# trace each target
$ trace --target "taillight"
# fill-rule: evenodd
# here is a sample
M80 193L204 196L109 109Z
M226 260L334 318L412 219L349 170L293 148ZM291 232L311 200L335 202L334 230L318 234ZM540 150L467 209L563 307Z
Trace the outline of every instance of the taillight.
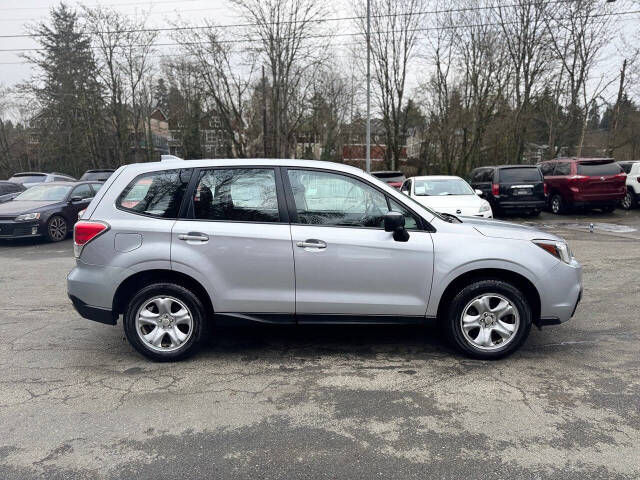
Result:
M394 188L398 189L402 186L402 182L388 182L388 185Z
M497 196L499 195L499 184L492 184L492 195Z
M74 227L74 254L77 259L80 255L85 245L106 231L110 228L106 222L96 221L78 221Z
M545 183L543 183L543 191L545 196L549 195L548 194L548 186L545 181Z

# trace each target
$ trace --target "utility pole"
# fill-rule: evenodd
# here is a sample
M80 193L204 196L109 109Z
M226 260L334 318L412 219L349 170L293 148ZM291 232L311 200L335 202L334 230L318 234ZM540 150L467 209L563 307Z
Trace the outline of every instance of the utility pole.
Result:
M607 154L609 157L613 157L615 146L615 138L618 125L621 105L623 99L625 76L627 64L627 60L624 59L621 71L617 100L613 110L609 132Z
M366 33L367 47L367 107L366 134L366 172L370 173L371 167L370 149L371 151L370 137L371 133L370 128L370 102L371 88L370 84L371 80L370 75L370 54L371 50L370 39L370 0L367 0L367 29Z
M263 158L267 158L267 122L266 99L266 82L264 65L262 65L262 105L263 127Z

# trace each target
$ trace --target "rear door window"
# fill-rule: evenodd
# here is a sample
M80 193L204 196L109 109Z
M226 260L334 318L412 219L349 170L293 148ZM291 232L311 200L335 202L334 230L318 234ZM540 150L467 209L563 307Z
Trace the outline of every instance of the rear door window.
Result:
M555 162L547 162L539 165L539 167L543 176L548 176L553 174L554 166L555 166Z
M582 162L577 164L577 174L587 176L609 176L618 174L622 172L621 167L617 163L613 162Z
M521 168L505 168L500 170L499 177L499 181L502 183L510 183L533 182L539 182L543 180L540 170L536 167L525 167Z
M192 169L181 169L146 173L138 176L126 187L116 202L117 208L135 213L162 218L177 218L183 195L192 173Z
M553 173L554 176L563 176L570 175L571 171L571 163L567 162L558 162Z
M204 220L255 222L280 222L276 188L275 171L271 168L230 168L228 169L212 169L202 171L200 178L193 200L195 218Z

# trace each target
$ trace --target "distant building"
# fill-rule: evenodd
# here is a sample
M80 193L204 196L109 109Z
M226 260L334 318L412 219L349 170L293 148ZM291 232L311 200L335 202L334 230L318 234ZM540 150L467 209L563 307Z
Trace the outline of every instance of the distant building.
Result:
M220 117L214 112L210 112L202 117L197 127L200 140L200 146L201 152L204 158L223 158L228 156L229 146L230 141L223 128ZM183 138L187 125L177 118L171 118L169 121L169 140L168 145L170 154L182 157L184 156L184 147Z

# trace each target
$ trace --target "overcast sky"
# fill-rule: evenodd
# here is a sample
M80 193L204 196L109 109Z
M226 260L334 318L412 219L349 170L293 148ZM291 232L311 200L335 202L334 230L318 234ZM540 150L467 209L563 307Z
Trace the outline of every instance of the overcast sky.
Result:
M4 35L15 35L27 33L27 24L47 19L50 8L60 2L47 0L0 0L0 84L6 86L11 86L30 77L32 73L30 65L21 57L19 52L10 52L1 50L27 49L37 47L35 40L31 38L1 38ZM145 11L150 12L149 27L166 26L179 16L194 24L200 24L205 17L221 24L242 22L237 12L233 11L226 0L131 0L87 0L81 4L89 6L103 5L112 7L120 12L131 15ZM624 49L622 38L629 40L635 35L640 39L640 14L621 16L616 41L608 47L597 73L618 72ZM328 2L335 16L353 15L351 4L357 0L317 0ZM617 11L640 10L640 0L618 0L609 7ZM425 77L425 66L418 63L412 65L410 84L415 84L418 78ZM346 22L332 23L326 26L334 32L347 32L355 30L353 25ZM345 37L337 37L334 41L338 55L342 44L346 43ZM157 43L166 43L172 41L166 33L162 33ZM176 48L162 47L160 54L171 54ZM515 0L504 0L504 4L519 3ZM80 2L69 1L69 5L78 7ZM615 95L615 88L607 92L608 96ZM436 2L426 2L431 7Z

